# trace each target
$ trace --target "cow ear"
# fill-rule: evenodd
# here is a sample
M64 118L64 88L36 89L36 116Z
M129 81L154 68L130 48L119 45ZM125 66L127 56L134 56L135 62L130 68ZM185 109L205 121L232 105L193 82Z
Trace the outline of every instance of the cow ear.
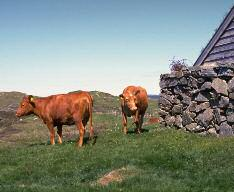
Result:
M124 98L123 94L120 94L119 96L120 98Z
M140 92L140 90L137 90L134 94L134 95L138 95Z
M28 96L29 103L30 103L34 106L35 106L34 99L35 98L31 95Z

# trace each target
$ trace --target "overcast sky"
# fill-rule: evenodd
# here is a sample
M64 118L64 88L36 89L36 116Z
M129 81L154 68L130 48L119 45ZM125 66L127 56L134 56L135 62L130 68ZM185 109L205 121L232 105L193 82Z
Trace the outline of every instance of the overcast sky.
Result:
M0 0L0 91L18 91L30 94L42 96L78 90L98 90L117 95L128 85L140 85L146 88L149 94L159 94L159 80L160 74L169 72L169 62L173 57L188 59L188 63L192 65L200 54L201 50L207 43L233 4L233 0L199 0L193 1L183 0L57 0Z

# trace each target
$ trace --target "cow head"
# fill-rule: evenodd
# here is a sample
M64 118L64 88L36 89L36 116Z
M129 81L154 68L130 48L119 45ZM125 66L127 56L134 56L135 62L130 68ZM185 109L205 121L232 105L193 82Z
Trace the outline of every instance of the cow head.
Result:
M127 92L120 95L119 96L121 99L124 105L128 107L131 111L136 111L137 109L137 97L135 96L141 92L138 90L132 93L128 92Z
M16 115L18 117L25 116L33 113L34 108L35 106L34 99L32 95L28 95L30 96L25 96L22 100L17 110Z

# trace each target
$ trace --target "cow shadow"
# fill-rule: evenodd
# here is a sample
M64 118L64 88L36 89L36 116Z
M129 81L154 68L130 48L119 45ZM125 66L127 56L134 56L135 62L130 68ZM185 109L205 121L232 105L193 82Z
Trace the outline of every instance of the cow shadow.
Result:
M84 145L95 145L97 141L98 136L96 135L91 139L88 137L84 137L83 144ZM73 143L71 144L75 144L77 143L77 139L71 139L63 141L63 143L61 144L58 143L58 141L55 141L55 144L58 145L62 145L69 144ZM40 146L47 146L51 145L50 142L51 141L46 141L48 142L35 143L29 144L29 147Z
M149 129L142 128L141 131L141 133L140 134L145 133L149 132ZM134 130L130 130L126 133L129 134L138 134L140 133L136 133L136 131Z

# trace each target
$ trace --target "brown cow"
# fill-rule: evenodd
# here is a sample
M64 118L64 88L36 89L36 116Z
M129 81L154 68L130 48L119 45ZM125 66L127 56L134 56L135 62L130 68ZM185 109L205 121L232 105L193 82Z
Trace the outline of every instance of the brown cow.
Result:
M31 95L25 96L21 102L16 114L17 117L25 116L27 115L34 114L41 118L48 128L50 132L50 142L53 146L55 143L54 139L55 135L54 127L57 126L57 131L59 139L58 141L61 145L62 141L62 125L71 125L75 124L79 130L80 138L77 142L78 147L83 145L83 139L85 132L85 127L90 118L90 138L92 138L94 134L92 123L92 114L93 100L90 94L86 92L80 91L82 92L65 94L54 95L47 97L39 98L35 98Z
M119 95L121 99L122 118L123 126L123 130L126 135L127 131L127 117L129 117L133 116L134 119L134 123L136 124L136 130L135 128L136 133L141 133L142 129L143 120L145 113L146 110L148 106L148 100L147 93L145 89L141 87L131 86L127 86L129 87L126 87L121 95Z

